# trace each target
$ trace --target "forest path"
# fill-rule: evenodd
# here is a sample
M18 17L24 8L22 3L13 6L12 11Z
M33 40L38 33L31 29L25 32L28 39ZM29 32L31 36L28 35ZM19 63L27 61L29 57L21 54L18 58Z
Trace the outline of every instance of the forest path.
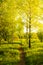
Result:
M25 53L23 47L22 49L22 44L20 48L19 47L20 55L20 59L21 59L18 65L25 65Z

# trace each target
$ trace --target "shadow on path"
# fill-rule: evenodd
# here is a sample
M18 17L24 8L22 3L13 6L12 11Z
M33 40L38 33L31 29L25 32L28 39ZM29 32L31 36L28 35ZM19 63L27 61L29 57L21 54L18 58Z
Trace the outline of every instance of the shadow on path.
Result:
M19 49L20 53L20 59L21 59L18 65L25 65L25 53L23 47L22 49L22 45Z

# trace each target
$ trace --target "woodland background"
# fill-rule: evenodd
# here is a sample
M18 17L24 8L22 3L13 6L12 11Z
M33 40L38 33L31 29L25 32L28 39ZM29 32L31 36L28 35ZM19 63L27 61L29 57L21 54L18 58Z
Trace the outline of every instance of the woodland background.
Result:
M0 65L43 65L43 0L0 0Z

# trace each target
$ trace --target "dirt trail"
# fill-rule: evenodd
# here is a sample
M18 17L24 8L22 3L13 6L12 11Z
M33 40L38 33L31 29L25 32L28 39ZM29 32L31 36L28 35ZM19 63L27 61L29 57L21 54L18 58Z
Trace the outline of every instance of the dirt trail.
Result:
M25 53L22 47L22 45L19 49L20 53L20 57L21 59L19 64L17 65L25 65Z

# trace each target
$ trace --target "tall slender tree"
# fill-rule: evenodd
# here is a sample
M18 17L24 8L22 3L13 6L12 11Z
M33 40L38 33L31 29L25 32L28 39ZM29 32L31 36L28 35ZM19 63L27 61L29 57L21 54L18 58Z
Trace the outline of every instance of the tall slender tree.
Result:
M30 0L29 5L29 48L31 48L31 0Z

